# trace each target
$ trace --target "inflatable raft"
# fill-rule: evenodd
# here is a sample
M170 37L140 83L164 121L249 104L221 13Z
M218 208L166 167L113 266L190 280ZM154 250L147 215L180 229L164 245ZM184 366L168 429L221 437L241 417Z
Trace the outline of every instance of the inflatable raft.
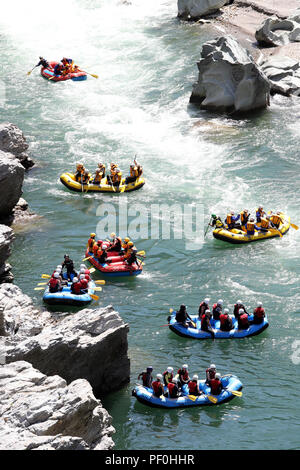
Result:
M136 385L131 394L140 402L146 405L154 407L167 408L189 407L196 406L204 406L219 405L227 402L236 397L232 392L236 392L242 390L243 386L240 380L235 375L229 375L221 378L221 381L224 388L220 395L211 395L211 390L209 386L205 384L204 380L198 381L199 389L204 393L197 397L189 395L188 386L184 385L182 388L182 396L173 399L165 396L157 397L153 394L152 388L148 388L141 385ZM210 400L211 396L215 398L215 404ZM165 386L165 390L167 393L167 389Z
M54 73L54 68L57 64L57 62L50 62L48 68L41 67L41 74L43 78L50 79L51 77L51 81L56 82L64 81L68 80L77 81L82 81L87 79L87 75L85 72L81 71L67 74L62 76L63 75L55 76Z
M214 331L215 335L215 339L220 339L243 338L257 335L266 329L269 325L267 317L265 317L262 323L257 325L252 323L249 328L244 330L238 330L238 323L234 316L232 317L231 316L234 328L228 332L220 330L220 321L218 320L211 319L211 325ZM172 313L168 318L170 330L180 336L195 339L213 339L210 333L201 330L201 322L198 316L191 316L192 319L196 326L197 327L190 327L186 328L181 324L176 322L176 312L174 309ZM249 322L253 321L253 315L249 315Z
M71 173L65 173L60 176L60 181L69 189L73 191L80 192L90 192L111 193L115 193L128 192L136 190L141 188L145 183L144 178L140 177L134 182L129 183L125 185L125 179L123 179L121 185L118 187L107 184L107 178L99 185L91 183L83 185L75 180L75 175Z
M278 231L283 235L287 233L290 227L290 217L285 216L285 214L281 212L281 216L284 218L284 222L279 226L278 230L274 229L268 230L267 232L255 231L254 235L247 235L247 233L241 229L235 229L229 230L225 228L218 228L213 231L214 238L234 244L240 244L253 242L272 238L276 237L280 237ZM255 224L259 227L260 223Z
M92 253L87 250L85 255L89 262L98 270L107 275L114 276L130 276L137 275L141 274L143 269L141 263L134 263L130 266L126 263L123 257L117 256L119 254L113 252L109 253L106 263L100 264L96 258L94 257ZM121 258L119 259L121 260L109 262L111 261L109 260L115 257Z
M80 306L84 306L88 304L93 300L90 294L94 294L95 284L93 281L90 281L88 290L86 294L78 295L72 294L71 289L71 284L69 281L68 286L64 286L62 291L54 293L49 293L49 287L47 286L44 293L43 297L43 301L47 304L52 305L65 305Z

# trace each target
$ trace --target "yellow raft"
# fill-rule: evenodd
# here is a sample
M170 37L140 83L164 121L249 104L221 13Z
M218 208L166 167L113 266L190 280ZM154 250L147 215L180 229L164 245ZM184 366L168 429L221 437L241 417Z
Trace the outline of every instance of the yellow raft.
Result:
M225 228L218 228L213 231L213 236L217 239L228 242L234 244L240 244L253 242L281 236L277 233L280 232L282 236L287 233L290 227L290 217L286 217L284 213L279 213L283 220L283 223L279 225L279 229L270 229L266 232L257 231L252 235L248 235L244 230L240 229L235 229L229 230ZM255 224L259 227L260 223Z
M107 183L107 178L105 178L101 185L94 184L91 182L88 184L82 184L75 180L75 175L71 173L63 173L60 177L60 181L69 189L73 191L86 193L89 192L112 193L117 193L128 192L136 190L142 187L145 183L144 178L140 177L135 181L125 184L125 180L124 178L119 186L113 186Z

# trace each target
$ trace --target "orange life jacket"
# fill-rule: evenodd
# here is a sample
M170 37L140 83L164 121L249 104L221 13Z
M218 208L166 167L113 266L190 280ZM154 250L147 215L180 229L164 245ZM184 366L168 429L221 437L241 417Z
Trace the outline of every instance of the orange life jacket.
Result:
M261 228L268 228L269 226L269 221L267 219L263 218L261 218Z
M227 214L226 221L227 225L229 226L232 222L232 218L231 214Z
M273 224L278 225L282 222L281 218L277 215L272 215L274 216L270 216L272 217L270 218L273 223Z
M254 222L247 222L247 223L246 227L247 231L252 232L254 232L255 227L253 226L255 226Z

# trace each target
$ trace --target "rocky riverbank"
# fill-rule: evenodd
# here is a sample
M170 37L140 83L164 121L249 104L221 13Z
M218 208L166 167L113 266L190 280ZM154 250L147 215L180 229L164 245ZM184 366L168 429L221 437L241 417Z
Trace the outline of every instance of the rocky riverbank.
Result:
M20 288L12 283L13 277L8 261L14 236L13 228L16 223L27 222L31 216L26 201L21 198L25 171L34 163L27 153L28 145L20 129L11 124L0 125L0 305L0 394L2 398L0 408L1 435L0 449L111 449L114 444L111 437L114 431L109 414L102 406L99 396L118 389L129 381L130 364L127 352L128 346L127 340L128 326L111 306L104 308L86 309L70 315L50 312L37 309L30 298L22 292Z

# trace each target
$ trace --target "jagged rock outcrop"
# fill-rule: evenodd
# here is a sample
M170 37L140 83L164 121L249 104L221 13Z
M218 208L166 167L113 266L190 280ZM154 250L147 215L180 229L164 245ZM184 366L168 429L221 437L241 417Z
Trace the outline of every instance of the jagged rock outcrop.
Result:
M89 381L92 386L96 396L109 392L123 385L129 381L130 365L127 353L128 344L127 339L128 325L124 323L118 313L114 311L112 306L93 310L85 309L63 318L50 321L44 320L45 325L37 335L19 340L17 336L13 336L7 342L6 359L8 363L21 360L29 362L36 368L46 375L52 375L57 374L64 378L68 383L79 378L83 378ZM37 316L36 328L40 327ZM21 329L23 322L19 321Z
M199 103L202 109L206 109L224 112L245 112L267 107L269 103L270 91L270 84L267 78L254 61L250 53L244 48L231 36L226 36L208 42L203 45L200 61L197 63L199 72L198 82L194 84L190 102Z
M292 16L286 19L280 19L275 16L266 19L256 32L255 37L258 43L263 46L281 46L287 44L291 42L300 42L300 11Z
M0 450L86 450L90 449L101 450L110 450L114 445L111 437L115 430L111 424L111 417L94 396L90 384L85 380L77 380L67 385L66 381L57 375L48 377L32 367L32 365L22 361L0 366L0 418L1 422L0 431Z
M233 3L229 0L178 0L178 17L184 19L195 19L212 14L228 3Z
M19 162L12 154L4 152L0 150L0 219L11 214L15 206L18 202L22 194L22 186L24 178L24 168Z
M273 94L277 93L286 96L296 95L299 96L300 94L300 65L299 61L286 57L279 55L275 55L277 56L270 57L262 63L261 67L263 71L268 78L271 84L271 93Z
M10 246L14 238L13 230L5 225L0 225L0 284L3 282L13 282L13 276L10 270L11 266L6 262L9 257L11 253Z
M13 154L27 170L34 165L34 161L28 156L27 152L29 147L26 141L26 139L22 131L15 125L11 123L0 123L0 150Z

